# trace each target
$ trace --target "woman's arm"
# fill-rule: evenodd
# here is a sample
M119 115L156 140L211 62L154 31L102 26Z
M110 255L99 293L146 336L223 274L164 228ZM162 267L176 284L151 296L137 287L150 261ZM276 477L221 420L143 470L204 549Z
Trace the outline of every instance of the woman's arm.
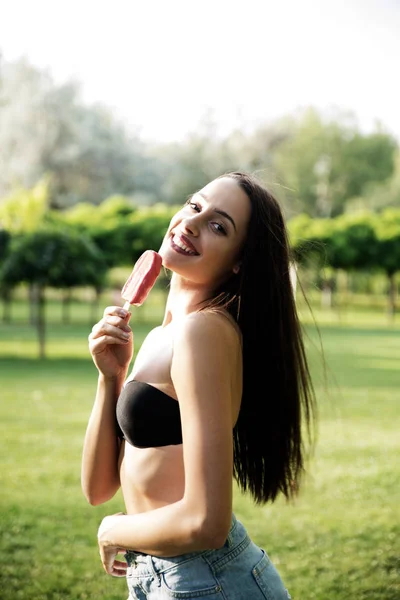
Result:
M221 547L228 534L232 515L233 429L232 405L234 373L237 368L240 345L237 333L225 318L217 315L202 313L197 313L186 318L175 338L171 375L180 404L183 439L183 451L185 474L185 490L183 498L176 503L144 513L105 518L99 531L99 543L105 569L109 574L114 574L112 564L118 548L131 549L159 556L171 556L193 551Z
M96 397L87 428L83 447L81 480L83 492L88 502L94 505L103 503L113 497L120 485L118 469L118 461L119 441L116 434L115 414L116 402L122 388L133 352L133 344L131 330L127 323L130 315L118 307L109 307L105 310L104 317L93 329L89 339L89 345L92 356L99 373Z
M90 504L97 505L105 502L112 498L120 486L118 467L119 442L116 435L115 420L115 408L117 399L124 381L106 379L103 375L99 374L96 398L89 420L84 441L82 460L81 481L84 495Z

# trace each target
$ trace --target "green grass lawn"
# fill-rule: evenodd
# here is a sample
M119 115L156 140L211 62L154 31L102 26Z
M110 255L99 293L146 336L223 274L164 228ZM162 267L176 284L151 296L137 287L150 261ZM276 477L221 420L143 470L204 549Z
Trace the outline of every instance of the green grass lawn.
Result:
M294 600L399 600L400 596L400 426L400 325L389 325L380 313L347 310L345 316L316 309L326 365L325 383L318 337L310 319L304 314L307 331L307 344L312 364L319 405L318 440L302 493L292 506L280 500L274 505L256 507L235 489L234 506L236 514L246 525L255 541L264 547L279 569ZM123 509L120 494L104 506L90 507L84 499L80 487L80 463L83 437L95 390L96 372L87 351L87 337L90 330L90 311L87 305L75 303L73 307L73 325L61 325L59 304L54 300L48 307L48 329L47 360L38 360L35 333L27 323L26 305L21 301L13 306L14 322L0 326L0 360L1 478L0 597L5 600L75 600L92 599L119 600L127 597L125 581L107 576L101 568L96 543L97 528L103 516ZM138 347L158 310L150 308L136 309L136 343Z

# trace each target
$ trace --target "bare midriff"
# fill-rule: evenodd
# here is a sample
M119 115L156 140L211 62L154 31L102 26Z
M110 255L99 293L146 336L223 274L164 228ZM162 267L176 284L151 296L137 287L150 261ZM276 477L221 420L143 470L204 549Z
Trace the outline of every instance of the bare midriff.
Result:
M149 511L181 500L184 494L185 484L183 454L183 444L158 447L140 448L133 446L126 441L122 441L118 464L122 494L125 502L125 513L132 514ZM176 398L175 392L170 378L173 338L173 328L170 324L163 327L157 327L149 334L144 342L136 359L135 366L129 379L133 378L137 380L147 382L169 395ZM238 392L242 385L241 352L238 346L237 362L235 370L237 378L233 385L234 411L236 421L240 404L240 399ZM232 323L240 335L238 327L229 314L221 313Z
M181 499L184 493L184 473L182 445L172 445L155 448L137 448L123 440L120 450L119 465L121 488L125 504L125 513L132 514L149 511L175 502Z

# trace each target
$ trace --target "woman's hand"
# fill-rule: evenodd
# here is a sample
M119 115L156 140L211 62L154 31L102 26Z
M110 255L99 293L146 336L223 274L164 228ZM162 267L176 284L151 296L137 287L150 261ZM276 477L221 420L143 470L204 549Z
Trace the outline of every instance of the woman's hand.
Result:
M98 542L100 555L104 570L110 575L117 577L125 577L127 570L127 562L116 560L117 555L126 552L126 550L117 546L111 545L107 539L110 536L106 535L116 522L116 519L125 514L121 512L105 517L101 523L98 532Z
M116 560L117 555L126 552L124 549L117 547L106 545L99 541L99 548L101 560L103 567L107 574L117 577L125 577L127 572L127 565L126 561Z
M117 377L121 375L125 375L133 355L133 336L132 331L128 324L131 314L119 307L115 306L111 306L106 308L102 319L92 328L92 332L89 336L89 348L94 362L100 373L107 377Z

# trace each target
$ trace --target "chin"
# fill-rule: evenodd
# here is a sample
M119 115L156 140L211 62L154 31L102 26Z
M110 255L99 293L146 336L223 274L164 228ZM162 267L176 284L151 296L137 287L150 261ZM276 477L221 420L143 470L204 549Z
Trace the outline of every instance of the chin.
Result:
M169 268L169 267L167 263L170 263L169 257L168 246L168 240L164 239L158 252L162 259L162 265L167 268Z

